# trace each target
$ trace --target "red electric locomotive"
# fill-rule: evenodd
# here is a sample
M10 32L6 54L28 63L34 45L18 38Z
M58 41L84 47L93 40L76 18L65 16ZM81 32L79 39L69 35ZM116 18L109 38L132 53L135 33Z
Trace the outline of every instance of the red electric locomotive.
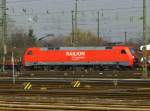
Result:
M95 67L97 69L101 69L105 67L134 67L136 58L134 54L134 50L126 46L110 46L106 47L67 47L51 48L43 47L45 48L32 47L34 48L29 48L25 51L22 62L23 66L33 68L47 68L52 69L57 67L62 68L71 68L76 67L91 68Z

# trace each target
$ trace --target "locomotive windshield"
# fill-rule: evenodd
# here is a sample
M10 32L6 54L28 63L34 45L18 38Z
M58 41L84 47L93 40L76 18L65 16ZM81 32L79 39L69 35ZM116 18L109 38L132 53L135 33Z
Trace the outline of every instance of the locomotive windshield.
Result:
M27 55L32 55L33 54L31 50L27 52Z
M125 50L121 50L121 54L126 54L126 51Z
M135 49L134 48L130 48L130 50L133 56L135 53Z

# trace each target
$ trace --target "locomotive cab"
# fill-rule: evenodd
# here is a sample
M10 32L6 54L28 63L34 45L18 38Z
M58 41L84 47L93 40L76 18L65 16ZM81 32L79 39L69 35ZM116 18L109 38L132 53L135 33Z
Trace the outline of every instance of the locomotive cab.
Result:
M117 53L116 56L118 56L114 58L118 58L117 61L119 61L119 65L123 67L125 66L126 68L126 66L129 67L135 67L135 64L137 64L137 58L135 56L135 52L134 48L130 48L126 46L114 46L114 48Z
M36 59L34 59L34 52L37 52L39 50L36 48L28 48L25 52L23 57L22 60L22 64L25 66L32 66L33 63L35 63Z
M130 48L131 53L133 57L134 63L134 67L139 67L139 63L138 58L136 52L134 48Z

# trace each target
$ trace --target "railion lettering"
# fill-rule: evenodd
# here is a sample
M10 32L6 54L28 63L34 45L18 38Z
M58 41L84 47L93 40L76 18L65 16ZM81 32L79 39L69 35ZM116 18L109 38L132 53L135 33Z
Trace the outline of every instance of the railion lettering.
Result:
M83 52L66 52L66 56L85 56L85 52L81 51Z

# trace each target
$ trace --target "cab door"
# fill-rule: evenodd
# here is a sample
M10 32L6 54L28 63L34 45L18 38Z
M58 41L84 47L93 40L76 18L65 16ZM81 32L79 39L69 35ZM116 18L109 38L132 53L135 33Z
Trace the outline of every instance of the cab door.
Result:
M120 52L120 65L127 66L129 65L128 60L129 62L128 58L128 55L126 50L125 49L121 49Z

